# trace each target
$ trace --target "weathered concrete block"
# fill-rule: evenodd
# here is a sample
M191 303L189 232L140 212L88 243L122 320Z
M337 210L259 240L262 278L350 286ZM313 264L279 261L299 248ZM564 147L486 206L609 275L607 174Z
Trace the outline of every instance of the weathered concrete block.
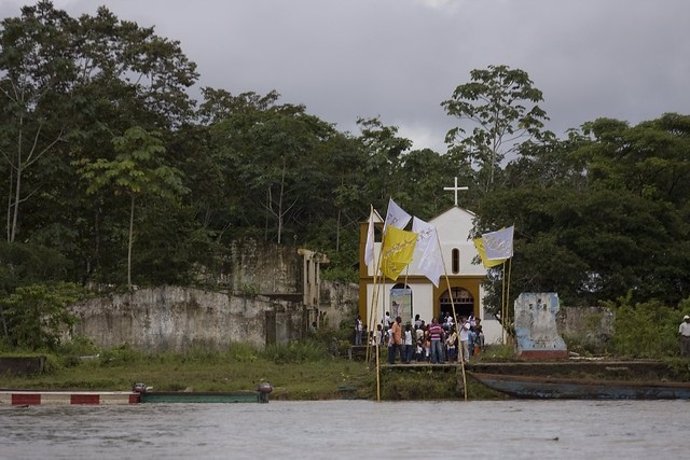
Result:
M560 308L558 293L521 293L514 303L515 319L515 329L517 342L518 356L524 359L542 360L547 359L568 359L567 345L557 331L556 317Z
M46 358L45 356L24 357L16 357L6 356L4 357L0 357L0 376L6 375L21 376L43 373L45 368Z
M598 306L590 307L572 307L562 306L556 319L559 331L571 350L600 354L606 353L614 334L615 313L607 308Z
M272 342L284 343L300 337L301 307L284 302L274 301L262 296L242 297L204 290L171 286L163 286L89 300L71 307L78 320L71 333L88 337L98 346L108 348L126 344L139 349L180 351L196 346L223 348L234 342L243 342L262 347L267 343L267 327L273 331ZM278 312L272 316L273 323L267 324L266 312Z

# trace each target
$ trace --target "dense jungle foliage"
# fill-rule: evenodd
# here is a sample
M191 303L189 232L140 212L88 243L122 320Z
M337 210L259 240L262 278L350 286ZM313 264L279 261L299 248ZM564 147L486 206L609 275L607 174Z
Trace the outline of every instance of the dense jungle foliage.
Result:
M43 0L0 22L0 152L1 198L5 206L5 238L0 247L0 281L5 299L0 305L0 329L6 338L22 324L16 302L26 296L61 297L65 284L51 292L53 283L128 285L191 284L202 266L212 271L233 239L248 237L318 250L329 255L331 276L356 279L359 223L366 220L371 204L383 213L390 196L408 212L427 220L451 207L450 195L441 191L456 178L470 187L461 204L477 214L476 234L515 224L515 255L512 261L511 291L556 291L568 305L590 305L627 296L632 304L653 301L675 308L690 295L690 116L671 113L632 126L623 120L598 119L573 129L562 139L543 128L548 116L538 105L544 98L524 71L500 65L472 71L468 82L459 85L441 106L459 125L446 135L447 152L412 149L412 143L378 118L360 118L358 133L340 132L334 124L310 114L305 106L282 103L278 92L233 94L221 88L200 88L201 101L189 97L199 75L177 42L101 8L92 16L72 17ZM497 269L490 278L498 286L502 273Z

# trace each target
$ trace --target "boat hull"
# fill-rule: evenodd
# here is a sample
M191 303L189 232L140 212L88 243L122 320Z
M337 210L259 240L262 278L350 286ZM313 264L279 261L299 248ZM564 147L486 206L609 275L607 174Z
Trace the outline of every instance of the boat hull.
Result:
M265 393L249 391L245 392L227 392L223 393L219 392L145 392L140 394L140 402L143 403L264 403L268 402L268 395Z
M486 386L494 390L519 398L542 399L584 399L607 400L647 400L670 399L690 399L690 383L682 382L636 382L574 379L570 378L550 378L516 375L470 373L473 377Z

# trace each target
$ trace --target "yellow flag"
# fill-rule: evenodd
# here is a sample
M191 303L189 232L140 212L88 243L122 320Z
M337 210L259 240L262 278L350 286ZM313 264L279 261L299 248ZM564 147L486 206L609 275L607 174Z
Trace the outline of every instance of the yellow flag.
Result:
M382 252L381 269L382 273L388 278L395 281L408 264L412 261L415 246L417 239L417 233L412 232L399 229L390 225L386 230L384 237Z
M481 258L483 264L485 268L490 268L504 263L507 260L505 259L487 260L486 252L484 246L483 237L473 239L473 242Z

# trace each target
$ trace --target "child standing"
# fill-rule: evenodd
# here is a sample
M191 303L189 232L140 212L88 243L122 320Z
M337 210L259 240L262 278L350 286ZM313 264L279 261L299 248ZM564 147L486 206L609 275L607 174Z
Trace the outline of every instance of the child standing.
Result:
M405 328L404 335L404 342L403 340L404 348L404 358L403 363L410 363L412 359L413 353L413 339L412 328L411 324L407 324Z

